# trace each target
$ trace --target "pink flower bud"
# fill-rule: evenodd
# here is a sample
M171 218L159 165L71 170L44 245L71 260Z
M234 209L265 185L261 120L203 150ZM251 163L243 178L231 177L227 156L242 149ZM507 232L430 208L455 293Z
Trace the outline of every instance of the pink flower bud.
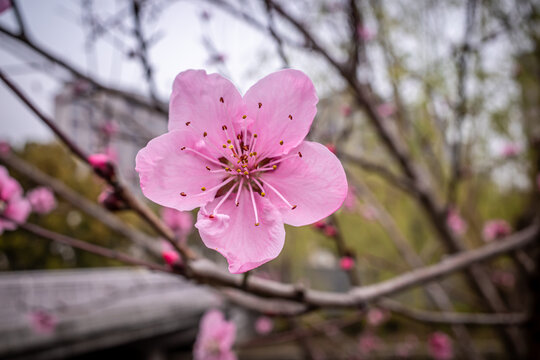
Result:
M321 220L316 222L312 225L316 228L319 229L324 229L326 226L326 222L323 220Z
M494 240L499 239L508 235L511 233L511 228L509 224L505 220L499 219L491 220L485 223L483 230L483 237L484 241L489 242Z
M98 202L104 206L107 210L113 211L124 210L128 208L127 204L123 201L113 189L107 188L100 194L98 198Z
M265 335L271 332L274 326L273 321L271 318L265 316L262 316L258 317L255 323L255 328L256 332L260 335Z
M388 313L378 308L372 308L368 311L367 316L367 320L370 325L375 326L375 327L380 325L385 322L388 318Z
M450 360L453 356L452 342L449 336L442 332L435 332L428 338L428 348L431 355L434 359L439 360Z
M331 237L336 236L338 232L336 227L332 225L328 224L329 225L326 225L323 231L326 236Z
M335 154L336 152L336 148L334 144L328 143L327 142L326 146L328 149L329 150L333 153Z
M180 258L179 254L175 251L171 250L169 251L164 251L162 252L162 256L164 260L167 264L171 266L175 264Z
M90 164L98 174L106 178L110 178L115 174L114 167L110 158L107 154L100 153L89 155L88 160Z
M466 231L467 229L467 225L466 223L456 210L452 209L450 209L447 216L447 226L451 229L453 233L459 236L463 235Z
M349 271L350 270L354 267L355 263L354 259L350 256L345 256L340 259L340 268L345 271Z
M32 190L27 194L27 198L31 205L33 211L37 213L44 214L48 213L53 210L56 206L56 201L54 195L51 190L45 187L39 187Z

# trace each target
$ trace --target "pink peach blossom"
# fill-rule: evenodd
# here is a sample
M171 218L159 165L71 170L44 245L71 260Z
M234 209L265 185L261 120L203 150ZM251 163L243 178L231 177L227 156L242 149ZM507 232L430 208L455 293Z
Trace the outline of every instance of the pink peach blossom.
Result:
M37 213L44 214L48 213L53 210L56 206L56 200L51 190L45 187L39 187L32 190L27 194L27 198L31 205L33 211Z
M18 224L25 222L31 210L30 203L22 197L22 189L19 183L9 175L8 171L2 166L0 166L0 236L4 230L15 230Z
M88 156L88 160L91 166L99 173L106 177L112 176L114 173L114 168L112 160L108 154L100 153L96 153Z
M522 150L519 144L509 142L509 143L504 144L504 145L501 150L501 156L507 158L509 158L514 157L520 154Z
M428 340L428 349L430 354L434 359L439 360L447 360L452 358L453 356L452 342L449 336L442 332L435 332L431 334Z
M357 29L358 34L359 38L367 42L372 40L375 38L376 34L374 31L369 28L365 26L359 26Z
M353 258L350 256L345 256L340 259L340 268L345 271L349 271L350 270L354 267L355 262Z
M394 114L395 110L395 108L393 104L389 103L384 103L377 106L377 110L378 114L382 117L388 117Z
M382 346L382 342L380 338L377 336L371 333L367 333L360 335L360 336L358 340L358 349L361 355L368 355Z
M11 0L0 0L0 14L1 14L5 11L11 8L12 4Z
M164 207L161 211L161 216L166 225L170 227L182 240L186 240L186 236L190 233L193 227L193 218L190 212L181 211L171 208Z
M191 70L180 73L174 81L169 114L169 132L152 140L137 154L136 165L144 195L160 205L187 212L200 206L196 226L206 246L221 253L228 260L230 273L242 273L257 267L277 257L283 248L285 235L284 224L301 226L313 223L326 217L338 209L346 196L347 184L345 173L337 157L321 144L303 141L308 132L316 112L317 97L311 80L299 70L286 69L269 75L258 82L242 97L231 82L217 74L208 74L201 70Z
M30 312L29 316L30 324L34 332L44 334L49 334L55 331L57 325L57 321L56 317L52 314L41 310Z
M271 332L274 326L273 321L271 318L265 316L261 316L259 317L258 317L255 323L255 329L258 335L265 335Z
M385 322L388 318L388 313L378 308L372 308L368 311L367 316L367 320L370 325L375 327L380 325Z
M448 227L452 230L452 232L459 236L463 235L466 232L467 228L467 224L455 209L450 209L447 216L447 223Z
M489 242L506 236L511 233L511 227L507 221L500 219L491 220L486 222L483 228L483 237L484 241Z
M236 356L231 349L234 343L236 335L236 327L234 323L225 320L222 312L218 310L214 309L205 313L200 323L199 332L194 347L194 360L235 360Z

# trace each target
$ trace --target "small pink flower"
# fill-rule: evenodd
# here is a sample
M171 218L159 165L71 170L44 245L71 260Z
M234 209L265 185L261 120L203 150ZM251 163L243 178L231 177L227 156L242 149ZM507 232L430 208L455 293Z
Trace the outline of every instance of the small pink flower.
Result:
M234 323L225 320L222 312L218 310L214 309L205 313L200 323L199 332L194 347L194 360L235 360L236 356L232 351L232 347L234 343L236 335L236 327Z
M115 211L124 210L128 208L127 204L123 200L112 188L107 188L102 191L98 197L98 202L102 205L107 209L111 211Z
M51 190L45 187L39 187L32 190L27 194L27 198L31 205L33 211L37 213L44 214L48 213L53 210L57 206L56 201L54 195Z
M324 227L323 231L326 236L331 237L336 236L338 232L336 227L330 224L328 224Z
M507 221L500 219L491 220L486 222L483 229L483 237L484 241L489 242L494 240L499 239L508 235L511 233L511 227Z
M453 356L452 342L449 336L442 332L435 332L428 338L428 346L429 352L432 357L437 360L447 360L452 358Z
M370 325L375 327L380 325L385 322L388 318L388 313L378 308L372 308L368 311L367 316L367 320Z
M504 145L501 150L501 156L506 158L510 158L515 157L521 153L521 146L518 144L509 142Z
M365 26L359 26L357 29L358 34L359 38L366 42L373 40L375 38L376 34L374 31L369 28Z
M350 105L346 104L341 107L341 112L344 117L347 117L351 115L352 113L352 109Z
M365 219L369 221L374 221L376 220L378 215L377 210L376 208L370 205L365 204L360 207L360 215Z
M98 153L89 155L88 160L90 164L97 172L106 177L111 177L114 173L114 168L113 163L109 155L102 153Z
M393 104L389 103L384 103L377 106L377 111L380 116L384 118L387 117L388 117L393 115L395 111L395 108Z
M55 331L57 325L57 321L56 317L52 314L41 310L37 310L30 313L29 318L31 326L34 332L42 334L49 334Z
M452 232L459 236L463 235L466 232L467 228L467 224L455 209L450 209L447 216L447 223L448 227L452 230Z
M105 136L110 137L114 135L118 132L118 125L113 121L108 121L101 125L100 130Z
M258 317L255 323L255 329L258 335L265 335L269 333L273 330L273 325L274 327L273 320L270 318L265 316L262 316Z
M193 218L190 212L181 211L171 208L164 207L161 212L161 216L166 225L170 227L182 240L186 240L186 236L190 233L193 227Z
M0 14L1 14L5 11L11 8L12 6L11 0L0 0Z
M495 270L491 276L492 282L502 287L509 289L513 289L516 281L515 276L512 272L508 271L499 270Z
M308 225L324 218L339 209L346 195L347 187L345 172L337 157L321 144L304 141L316 113L317 96L311 80L299 70L285 69L269 75L258 82L242 97L231 82L217 74L208 74L204 71L191 70L180 73L174 81L169 114L169 132L152 140L137 154L136 165L142 190L145 196L163 206L187 212L200 206L196 226L206 246L221 253L228 260L230 273L244 273L277 257L283 248L285 236L284 223L295 226Z
M4 155L10 153L11 149L11 147L9 143L5 141L0 141L0 155Z
M354 267L355 263L354 259L350 256L345 256L340 259L340 268L345 271L349 271L350 270Z
M14 230L17 228L17 224L24 223L29 215L31 208L30 203L22 197L22 189L19 183L9 175L8 171L2 166L0 166L0 236L4 230Z
M368 355L374 351L382 347L382 343L381 339L377 336L371 333L365 333L360 336L358 342L358 349L361 355Z

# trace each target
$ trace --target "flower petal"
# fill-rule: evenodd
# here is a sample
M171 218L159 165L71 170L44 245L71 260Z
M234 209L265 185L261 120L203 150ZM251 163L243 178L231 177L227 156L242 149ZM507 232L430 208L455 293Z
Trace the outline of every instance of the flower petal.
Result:
M218 74L208 74L203 70L190 70L179 73L174 81L169 107L169 131L189 128L194 132L198 139L203 139L215 145L211 151L225 153L221 146L228 139L222 127L224 124L228 129L229 138L235 136L234 127L236 122L241 121L245 111L242 97L234 85L227 79Z
M307 134L317 111L316 106L318 99L312 82L302 71L286 69L271 74L262 79L249 89L244 97L248 117L254 120L250 130L258 135L256 151L266 157L276 156L287 153L293 148L299 145Z
M199 211L196 226L199 230L201 238L207 247L216 250L226 257L229 264L229 272L234 273L243 273L259 266L277 257L283 248L285 237L285 232L280 213L267 199L255 194L255 202L258 210L259 226L255 226L255 217L252 202L248 191L244 188L239 198L239 207L235 206L233 197L225 201L219 209L220 217L208 218L221 198L219 198L208 204ZM228 217L227 221L223 221L223 217Z
M18 197L19 198L12 198L7 204L4 210L2 215L8 219L12 220L16 223L20 224L25 222L31 210L31 205L26 199Z
M262 175L261 179L275 188L293 205L298 206L293 210L289 207L267 186L265 190L268 198L281 212L284 223L296 226L301 226L313 223L326 217L339 209L347 194L348 188L345 172L338 158L325 147L319 143L304 141L301 145L291 151L291 154L300 152L303 157L297 156L279 163L276 170L267 172Z
M161 205L174 208L183 211L190 210L203 205L212 200L219 188L213 188L221 184L224 178L224 173L213 173L207 170L206 165L211 169L220 169L218 165L189 150L194 149L202 154L208 154L207 149L198 142L192 132L184 129L169 132L150 141L147 146L139 151L136 158L136 170L139 174L141 188L145 196L151 200ZM181 150L184 146L189 149ZM202 191L201 187L205 187L205 191Z

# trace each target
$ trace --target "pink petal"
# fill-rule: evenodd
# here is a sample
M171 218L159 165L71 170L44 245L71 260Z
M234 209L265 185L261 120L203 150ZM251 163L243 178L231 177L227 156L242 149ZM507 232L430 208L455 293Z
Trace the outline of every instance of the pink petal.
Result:
M316 106L318 99L312 82L305 74L298 70L286 69L271 74L260 80L248 90L244 97L248 117L254 120L251 131L259 136L256 149L259 154L263 154L268 157L285 154L300 144L307 134L317 111ZM284 145L279 145L282 140ZM259 109L259 102L262 106Z
M243 273L259 266L277 257L283 248L285 236L285 230L278 210L273 206L271 202L257 194L254 195L259 217L260 226L255 226L255 217L252 202L248 191L244 188L239 198L239 207L236 206L232 197L223 203L219 209L220 217L209 218L209 216L221 198L218 198L199 211L196 226L199 230L201 238L207 247L216 250L226 257L229 264L229 272L234 273Z
M6 168L0 165L0 200L7 201L14 197L19 197L22 193L22 189L19 183L13 178L9 174Z
M160 205L174 208L178 210L190 210L203 205L212 200L219 188L211 189L222 183L223 173L212 173L205 168L218 169L219 166L188 150L181 150L183 146L195 149L202 153L206 152L205 147L200 149L192 132L188 130L177 130L162 135L150 141L147 146L139 151L136 158L136 170L139 174L141 188L145 196ZM206 190L202 191L203 186Z
M215 154L225 153L221 145L226 142L227 136L221 126L225 125L228 129L229 136L233 136L235 123L242 121L245 110L243 99L234 85L227 79L217 74L208 74L203 70L190 70L179 73L174 80L169 109L169 131L184 129L189 129L194 132L198 139L203 139L215 145L208 150ZM206 131L207 137L203 136Z
M10 201L6 206L4 210L2 215L9 219L13 220L16 223L24 223L26 220L31 210L30 203L26 199L20 198L15 198Z
M293 205L298 205L293 211L271 190L265 189L268 197L281 212L284 223L296 226L301 226L313 223L326 217L340 208L347 194L348 188L345 172L337 157L324 146L318 143L304 141L301 145L294 149L291 153L301 152L302 157L296 156L280 163L276 170L264 173L261 178L275 188Z

